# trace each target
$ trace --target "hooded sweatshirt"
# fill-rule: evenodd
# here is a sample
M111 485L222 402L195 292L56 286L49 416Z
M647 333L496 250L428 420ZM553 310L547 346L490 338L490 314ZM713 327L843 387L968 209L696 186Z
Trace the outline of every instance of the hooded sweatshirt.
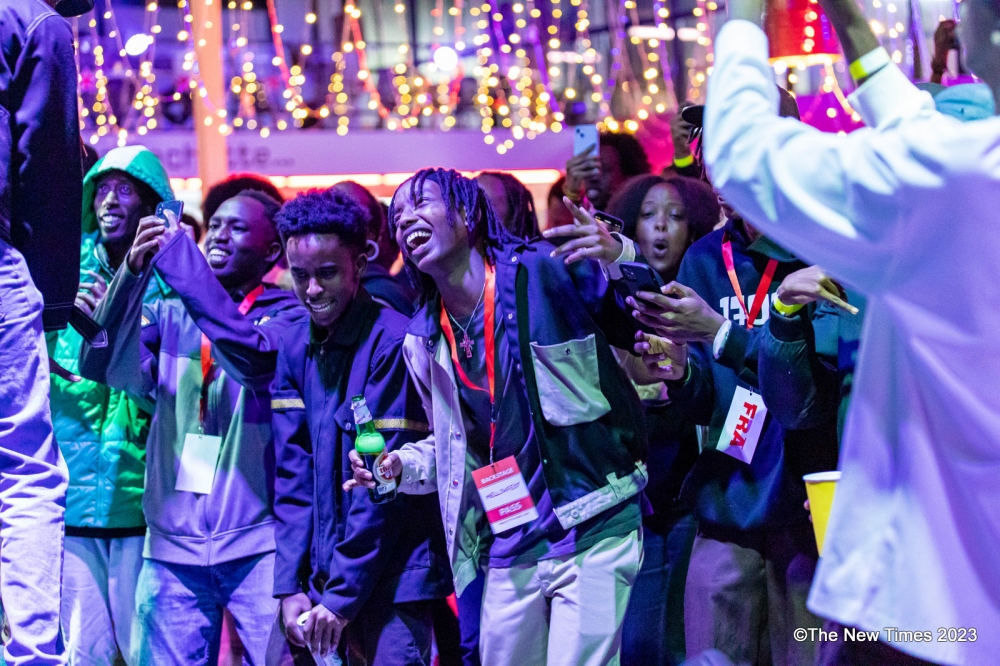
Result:
M123 392L87 379L72 383L54 374L51 378L51 408L54 434L69 469L70 479L67 494L66 518L67 532L70 536L127 536L144 534L145 522L141 506L145 473L145 445L151 416ZM94 281L87 271L98 273L110 284L114 275L101 239L93 209L96 182L110 171L121 171L149 186L162 199L172 199L173 195L166 172L154 154L140 145L113 149L95 164L84 180L83 219L87 221L81 249L81 282ZM50 334L47 339L50 357L72 373L79 373L79 355L82 338L72 327ZM168 288L161 281L152 280L143 300L149 304L162 297Z
M123 265L93 317L108 331L108 347L96 349L84 342L81 353L81 374L137 396L154 415L147 445L147 480L143 503L148 529L143 557L177 564L207 566L274 551L274 521L272 510L275 460L271 432L271 382L274 376L279 335L307 314L292 294L267 284L244 316L237 309L242 296L231 297L218 281L196 244L187 234L178 234L155 256L148 270L138 277ZM204 494L176 489L181 458L189 434L222 437L210 493ZM143 295L154 271L175 291L152 304L143 304ZM208 340L215 365L206 382L203 373L203 334Z

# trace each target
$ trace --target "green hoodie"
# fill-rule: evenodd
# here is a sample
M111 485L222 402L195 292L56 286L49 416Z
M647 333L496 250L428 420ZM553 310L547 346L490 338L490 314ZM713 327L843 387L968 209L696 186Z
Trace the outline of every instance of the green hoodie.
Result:
M69 382L53 374L51 380L51 408L54 433L70 472L65 515L67 527L118 529L141 528L145 523L141 504L145 478L145 443L149 428L151 405L140 403L121 392L88 380ZM82 214L84 234L81 252L81 282L93 281L86 271L97 272L110 283L113 276L99 233L93 207L96 179L111 170L123 171L146 184L163 199L174 199L166 172L156 156L139 145L110 150L85 176ZM71 327L48 337L49 355L69 372L78 373L81 338ZM145 295L146 302L162 298L168 287L153 279Z

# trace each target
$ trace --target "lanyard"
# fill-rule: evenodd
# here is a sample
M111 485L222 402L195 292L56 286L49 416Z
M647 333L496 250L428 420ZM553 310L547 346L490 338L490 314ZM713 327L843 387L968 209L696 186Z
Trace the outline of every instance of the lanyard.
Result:
M495 403L495 268L484 260L485 272L484 311L484 329L486 364L486 368L488 380L488 390L472 383L459 363L455 336L442 298L440 321L443 332L449 344L453 366L464 385L472 390L488 392L491 406L490 445L490 464L493 465L496 424Z
M778 263L776 259L770 259L767 265L763 276L756 292L751 310L747 312L743 294L736 274L731 243L727 234L723 235L722 254L727 272L740 306L747 318L745 327L749 330L753 328L755 320L759 314L765 297L770 287Z
M201 365L203 381L201 391L199 410L199 423L203 426L207 413L208 390L214 378L212 374L214 363L211 350L211 340L202 332L201 341ZM238 307L239 314L245 316L258 298L265 290L262 283L247 295Z

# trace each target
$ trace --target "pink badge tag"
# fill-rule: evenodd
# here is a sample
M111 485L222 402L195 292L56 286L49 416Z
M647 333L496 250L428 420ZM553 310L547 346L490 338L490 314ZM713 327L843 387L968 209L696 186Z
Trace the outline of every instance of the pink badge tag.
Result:
M522 474L514 457L510 456L472 472L473 477L493 533L497 534L537 519L538 514Z

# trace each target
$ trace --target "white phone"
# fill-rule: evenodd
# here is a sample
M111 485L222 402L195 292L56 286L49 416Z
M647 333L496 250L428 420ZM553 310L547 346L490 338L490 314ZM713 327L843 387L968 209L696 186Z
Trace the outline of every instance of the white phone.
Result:
M597 126L593 124L587 125L578 125L574 127L574 145L573 143L574 156L585 152L589 147L593 146L595 152L591 153L596 155L599 148L599 139Z

